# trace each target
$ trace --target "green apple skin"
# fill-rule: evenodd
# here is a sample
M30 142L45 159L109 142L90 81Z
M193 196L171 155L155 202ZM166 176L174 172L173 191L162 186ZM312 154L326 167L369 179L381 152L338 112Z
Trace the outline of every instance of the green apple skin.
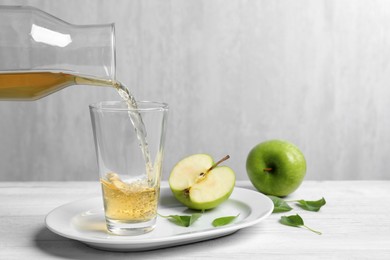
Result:
M213 161L210 155L204 154L196 154L185 158L176 164L171 172L169 179L170 188L175 198L184 205L191 209L200 210L208 210L216 207L228 199L233 191L235 184L235 174L233 170L226 166L220 166L216 167L207 173L207 177L203 180L197 183L196 181L200 173L205 172L213 165ZM190 189L186 191L187 187Z
M281 140L270 140L261 143L252 148L248 155L246 163L246 168L249 179L257 190L265 194L282 197L286 196L292 193L301 185L306 173L306 161L302 153L297 146L287 141Z

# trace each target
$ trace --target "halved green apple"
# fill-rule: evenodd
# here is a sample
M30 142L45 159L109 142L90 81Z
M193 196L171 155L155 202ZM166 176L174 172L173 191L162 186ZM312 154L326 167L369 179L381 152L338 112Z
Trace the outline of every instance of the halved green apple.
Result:
M222 162L228 159L228 155L216 163L214 163L212 157L206 154L194 154L179 161L172 170L169 179L169 184L173 194L181 203L192 209L201 210L205 210L214 208L229 198L235 186L235 174L233 170L226 166L217 166Z

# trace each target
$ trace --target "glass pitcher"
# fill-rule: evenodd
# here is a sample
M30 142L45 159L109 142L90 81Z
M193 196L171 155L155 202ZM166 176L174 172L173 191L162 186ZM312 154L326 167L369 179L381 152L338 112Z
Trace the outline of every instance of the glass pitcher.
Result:
M115 86L115 35L114 24L82 26L72 25L38 9L27 6L0 6L0 100L34 100L39 99L71 85L84 85Z

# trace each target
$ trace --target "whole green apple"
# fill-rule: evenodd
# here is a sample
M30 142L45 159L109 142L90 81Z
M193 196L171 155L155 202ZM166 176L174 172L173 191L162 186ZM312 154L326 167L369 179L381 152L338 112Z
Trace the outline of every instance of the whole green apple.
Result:
M252 148L248 155L246 163L246 169L250 180L257 190L265 194L277 196L281 197L286 196L293 192L301 185L306 173L306 161L302 153L297 146L289 142L282 140L270 140L261 143Z

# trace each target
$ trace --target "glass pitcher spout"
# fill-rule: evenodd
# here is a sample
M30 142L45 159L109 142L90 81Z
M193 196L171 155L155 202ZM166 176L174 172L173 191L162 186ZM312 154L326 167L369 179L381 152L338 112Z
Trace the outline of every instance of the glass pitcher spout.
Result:
M26 6L0 6L0 100L33 100L38 99L70 85L85 84L104 85L108 82L115 82L115 24L91 25L75 25L68 23L34 7Z

